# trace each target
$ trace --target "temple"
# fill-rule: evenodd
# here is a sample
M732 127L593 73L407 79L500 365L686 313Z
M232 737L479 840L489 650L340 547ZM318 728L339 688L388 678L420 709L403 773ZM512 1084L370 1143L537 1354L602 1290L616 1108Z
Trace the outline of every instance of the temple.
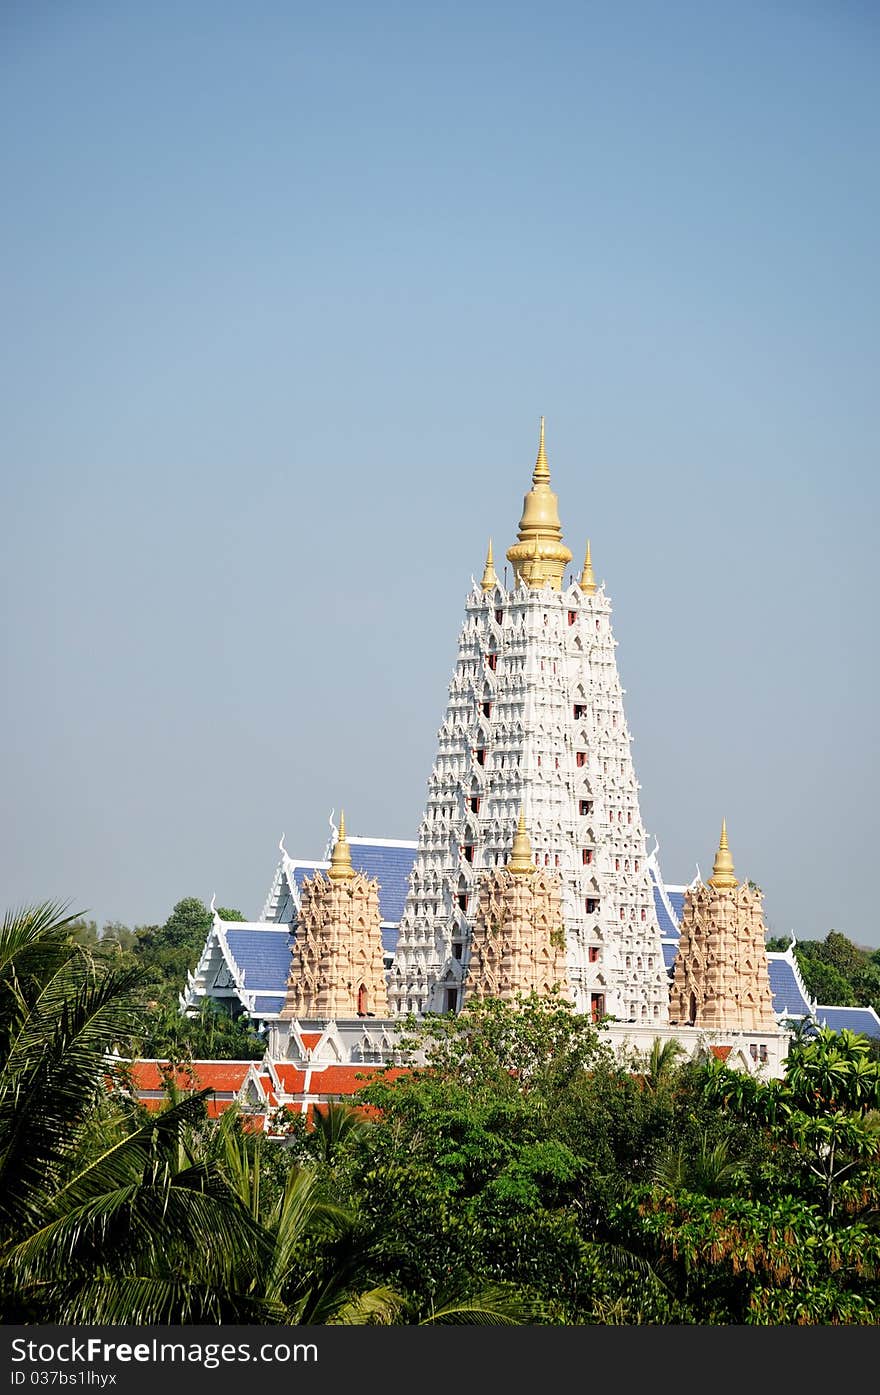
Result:
M490 548L483 577L466 598L457 659L441 727L389 987L393 1013L455 1010L462 1002L478 899L478 884L487 871L506 864L520 808L524 811L536 866L558 872L564 925L567 982L578 1010L656 1026L668 1020L668 990L646 856L645 837L615 654L610 601L594 579L589 548L579 580L565 573L573 555L563 543L557 496L551 489L543 418L531 489L526 493L516 542L506 552L515 574L509 590L496 577Z
M398 1023L411 1014L457 1011L470 1000L559 992L623 1053L649 1049L654 1039L674 1036L691 1055L712 1051L744 1069L780 1074L790 1028L801 1019L880 1036L880 1022L873 1010L824 1007L808 998L792 952L767 954L760 892L735 878L725 824L709 884L665 885L656 846L648 852L616 658L609 597L595 578L589 541L579 575L573 574L550 476L542 417L537 457L515 540L505 554L514 574L509 587L497 577L491 540L482 575L470 588L417 840L348 837L341 818L319 862L293 858L284 846L261 917L253 923L224 923L218 916L180 1002L190 1012L208 995L246 1012L268 1034L268 1059L312 1070L394 1061Z

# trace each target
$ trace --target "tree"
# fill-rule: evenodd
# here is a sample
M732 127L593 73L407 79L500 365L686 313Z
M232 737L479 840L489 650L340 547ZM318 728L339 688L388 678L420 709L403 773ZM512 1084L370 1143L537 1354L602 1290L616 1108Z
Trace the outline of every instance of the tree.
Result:
M204 1112L203 1098L195 1095L146 1120L123 1097L108 1098L107 1081L115 1051L125 1052L138 1017L138 971L112 968L74 943L63 908L47 904L6 915L0 930L0 1298L6 1320L53 1322L247 1320L254 1307L230 1282L236 1265L260 1267L260 1234L220 1174L188 1154L181 1140L187 1123Z
M838 968L821 958L804 955L799 955L796 950L796 956L807 991L816 1002L827 1005L855 1006L855 996L850 982Z

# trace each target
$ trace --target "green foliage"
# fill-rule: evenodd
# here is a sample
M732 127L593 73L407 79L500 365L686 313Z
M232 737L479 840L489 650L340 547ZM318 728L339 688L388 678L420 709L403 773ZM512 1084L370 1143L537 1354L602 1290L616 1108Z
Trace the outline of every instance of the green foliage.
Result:
M576 1013L570 1003L558 994L543 998L533 993L511 1005L492 999L467 1003L459 1014L431 1015L417 1021L410 1018L404 1032L404 1047L413 1062L423 1056L429 1069L466 1086L521 1093L579 1074L587 1064L611 1055L608 1047L600 1043L597 1030L585 1015Z
M873 952L859 947L838 931L832 929L823 941L800 941L795 946L794 953L809 993L817 1002L827 1005L854 1006L872 1006L880 1012L880 952Z
M69 920L57 906L47 905L6 916L0 929L0 1305L6 1321L109 1322L247 1320L254 1307L236 1293L235 1266L260 1269L261 1238L218 1173L186 1148L186 1128L205 1111L200 1096L178 1102L162 1114L145 1118L125 1101L108 1099L106 1083L111 1053L125 1053L140 1016L137 970L112 967L77 944L69 932Z
M265 1054L265 1042L236 1003L234 1009L217 1000L206 1000L195 1016L183 1017L178 999L189 972L195 968L214 918L202 901L191 897L178 901L163 926L139 926L133 930L118 922L107 922L99 932L96 922L78 916L70 923L69 932L77 944L88 950L96 960L140 973L148 1009L135 1040L137 1054L148 1057L168 1058L177 1061L192 1059L259 1059ZM245 919L240 911L224 907L218 913L224 921L239 922Z
M162 1004L144 1011L144 972L120 936L112 949L53 906L7 917L0 931L0 1307L6 1321L52 1323L512 1324L877 1324L880 1316L880 1067L864 1038L825 1030L793 1040L784 1080L766 1082L715 1061L689 1061L658 1038L648 1053L622 1064L601 1041L593 1025L559 998L476 1003L461 1013L411 1023L411 1070L396 1079L380 1071L361 1092L361 1108L341 1103L318 1110L311 1128L292 1115L284 1144L249 1129L249 1114L232 1107L217 1121L207 1119L202 1094L182 1095L169 1084L167 1104L157 1113L136 1105L110 1055L129 1056L147 1039L190 1051L248 1028L206 1006L209 1018L184 1023L185 1043L174 1036L181 1019ZM150 948L161 953L198 921L198 902L175 916L167 940L152 934Z
M822 958L801 954L795 953L807 991L816 1002L827 1005L855 1006L855 994L848 978L834 965Z
M235 1060L260 1060L265 1054L266 1040L256 1031L245 1014L233 1016L221 1001L205 998L194 1016L184 1016L177 1006L171 1007L162 1002L153 1003L145 1016L143 1033L136 1040L137 1055L175 1061L220 1059Z

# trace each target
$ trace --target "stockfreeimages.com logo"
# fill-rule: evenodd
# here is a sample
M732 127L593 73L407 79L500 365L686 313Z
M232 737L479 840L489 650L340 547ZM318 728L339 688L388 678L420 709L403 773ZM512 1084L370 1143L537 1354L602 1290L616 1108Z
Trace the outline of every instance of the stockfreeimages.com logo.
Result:
M240 1343L165 1342L157 1339L135 1343L106 1341L102 1338L66 1339L55 1343L17 1338L11 1342L13 1364L25 1363L43 1370L18 1370L12 1372L12 1384L64 1384L57 1374L54 1380L42 1378L54 1369L73 1364L88 1365L96 1363L161 1363L199 1365L206 1369L215 1369L221 1365L241 1363L262 1363L317 1362L318 1352L315 1343L264 1342L260 1344Z

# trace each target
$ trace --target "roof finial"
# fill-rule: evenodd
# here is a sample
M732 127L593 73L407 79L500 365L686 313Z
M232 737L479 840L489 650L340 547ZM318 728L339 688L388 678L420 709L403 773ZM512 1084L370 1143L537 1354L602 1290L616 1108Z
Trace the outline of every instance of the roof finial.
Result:
M533 484L545 483L549 484L550 474L545 451L545 418L541 415L540 422L539 446L533 476Z
M330 867L327 874L329 878L334 880L350 878L354 876L349 845L346 839L344 813L341 809L338 839L333 848Z
M507 865L510 872L515 875L532 875L535 870L532 859L532 849L526 827L523 807L520 808L518 827L514 836L511 854Z
M719 846L713 866L713 875L708 883L717 889L729 889L736 888L738 884L734 872L734 866L727 839L726 819L723 819Z
M590 541L587 539L585 558L582 573L580 580L580 589L585 593L590 594L594 594L597 588L595 583L592 565Z
M481 585L483 592L487 592L493 589L498 583L498 579L494 567L493 557L492 540L489 539L488 548L483 576L481 581Z

